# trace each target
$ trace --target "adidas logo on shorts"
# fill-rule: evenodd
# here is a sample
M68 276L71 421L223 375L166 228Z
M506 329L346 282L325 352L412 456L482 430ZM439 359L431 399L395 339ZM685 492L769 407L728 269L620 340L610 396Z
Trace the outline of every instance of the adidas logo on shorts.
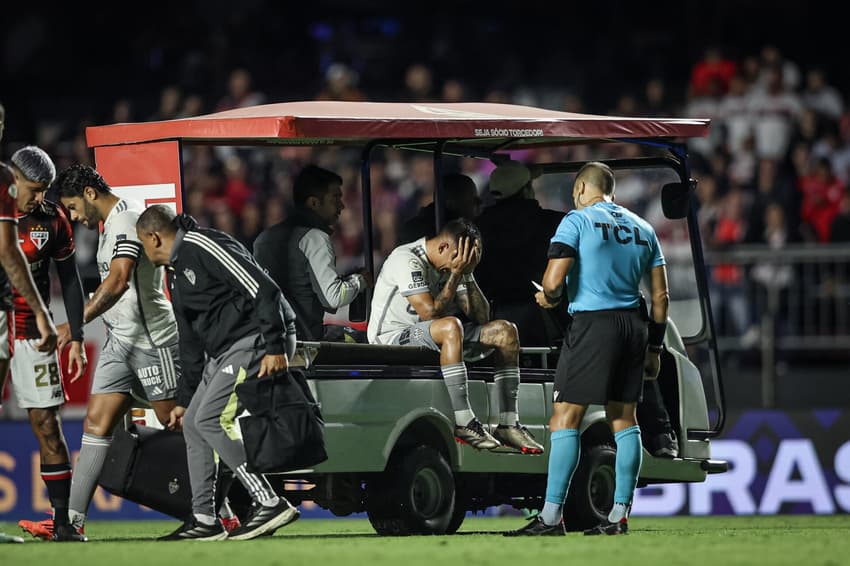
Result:
M222 372L230 375L234 375L234 371L232 365L229 365L222 369Z

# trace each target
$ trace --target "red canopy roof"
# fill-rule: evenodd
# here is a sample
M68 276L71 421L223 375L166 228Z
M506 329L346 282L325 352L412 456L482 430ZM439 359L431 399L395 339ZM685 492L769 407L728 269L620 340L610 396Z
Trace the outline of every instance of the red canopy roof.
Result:
M489 140L522 138L525 145L547 144L557 141L629 138L685 138L707 136L710 119L700 119L616 117L569 113L516 105L484 103L393 103L309 101L260 105L185 119L140 123L126 123L86 128L88 147L178 139L194 141L232 142L237 144L280 143L307 145L322 143L362 143L375 139Z

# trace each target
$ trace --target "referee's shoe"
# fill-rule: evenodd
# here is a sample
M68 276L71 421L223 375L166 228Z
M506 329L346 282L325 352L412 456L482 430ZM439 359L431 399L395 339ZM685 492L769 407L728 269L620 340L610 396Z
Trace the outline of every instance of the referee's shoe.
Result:
M608 517L602 523L591 529L583 531L585 535L593 536L600 535L621 535L628 534L628 519L631 509L631 504L619 503L615 503Z
M588 536L609 535L621 535L628 534L628 519L624 518L619 521L615 522L606 521L590 529L584 531L584 535Z
M248 516L241 526L230 532L227 538L234 540L249 540L265 534L270 534L275 530L297 520L301 513L284 498L280 497L278 503L272 507L254 503Z
M562 519L557 525L549 525L545 524L539 514L528 517L528 523L523 527L517 530L502 532L503 536L509 537L532 536L566 536L566 530Z

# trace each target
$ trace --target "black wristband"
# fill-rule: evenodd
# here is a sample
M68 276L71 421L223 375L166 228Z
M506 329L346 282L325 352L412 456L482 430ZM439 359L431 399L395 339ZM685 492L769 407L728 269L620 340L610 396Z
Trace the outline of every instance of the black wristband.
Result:
M663 345L653 346L655 345L648 345L647 348L648 351L657 354L662 352L663 350Z
M663 342L666 330L667 322L659 323L651 320L648 324L648 347L660 347Z

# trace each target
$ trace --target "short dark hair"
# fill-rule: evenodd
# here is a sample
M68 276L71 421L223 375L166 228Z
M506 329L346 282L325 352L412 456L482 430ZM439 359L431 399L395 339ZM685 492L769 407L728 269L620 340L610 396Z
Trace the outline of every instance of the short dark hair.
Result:
M342 185L342 178L337 174L333 172L315 165L306 165L295 178L293 184L293 199L296 204L304 204L308 198L312 196L321 199L328 192L332 185L338 184Z
M615 177L612 169L607 164L600 162L588 162L577 172L576 179L581 179L599 188L606 195L613 195L615 187Z
M481 241L481 233L478 227L472 222L464 218L458 218L450 221L446 223L438 235L446 237L457 243L463 237L467 237L471 239L473 243Z
M62 171L57 177L54 184L60 197L82 197L86 187L91 187L100 193L108 194L112 192L109 186L98 172L93 168L87 165L79 164L75 164Z
M143 232L158 232L170 234L176 232L177 228L174 221L176 214L169 206L162 204L153 204L142 212L137 220L136 227Z

